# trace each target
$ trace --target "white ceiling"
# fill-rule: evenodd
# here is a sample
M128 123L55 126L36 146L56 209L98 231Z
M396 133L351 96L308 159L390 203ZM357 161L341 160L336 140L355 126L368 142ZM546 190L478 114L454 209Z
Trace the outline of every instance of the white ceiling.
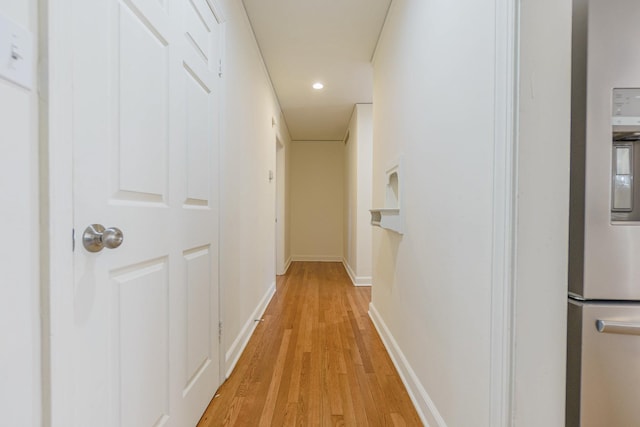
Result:
M391 0L242 0L249 18L281 106L292 140L342 140L346 132L354 104L372 102L373 82L371 60ZM316 80L322 82L326 87L318 92L311 87Z

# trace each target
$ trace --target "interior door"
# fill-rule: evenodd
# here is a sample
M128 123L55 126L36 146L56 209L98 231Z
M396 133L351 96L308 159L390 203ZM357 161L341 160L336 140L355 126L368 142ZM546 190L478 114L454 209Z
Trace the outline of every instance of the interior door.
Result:
M218 134L220 26L207 0L73 0L73 148L75 252L74 347L70 354L74 361L74 426L171 426L194 426L220 383L218 321ZM122 231L124 238L121 246L90 253L83 245L84 230L91 224L100 224L109 230L101 235L105 246L116 246L114 226Z

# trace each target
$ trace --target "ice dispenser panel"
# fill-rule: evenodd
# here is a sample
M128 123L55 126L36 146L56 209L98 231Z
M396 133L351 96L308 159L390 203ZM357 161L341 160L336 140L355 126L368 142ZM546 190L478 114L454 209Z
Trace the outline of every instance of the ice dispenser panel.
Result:
M632 165L631 161L633 150L633 145L616 145L614 147L613 199L612 206L612 212L631 212L633 207Z

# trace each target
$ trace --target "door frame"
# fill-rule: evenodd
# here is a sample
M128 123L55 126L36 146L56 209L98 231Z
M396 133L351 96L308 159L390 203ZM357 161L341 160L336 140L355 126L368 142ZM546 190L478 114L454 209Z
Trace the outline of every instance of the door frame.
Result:
M220 271L220 256L222 249L220 245L221 239L221 233L220 226L223 209L221 207L222 181L220 157L222 145L226 139L225 114L225 108L221 108L225 105L226 95L226 76L224 66L226 55L226 24L227 20L226 15L220 4L220 0L205 0L212 10L220 26L219 43L219 84L218 88L219 92L219 101L218 117L219 121L217 154L217 161L216 170L217 174L218 214L218 269L218 328L219 350L218 358L219 362L219 378L222 385L227 380L225 365L226 350L224 345L225 339L223 323L224 315L224 288Z
M47 105L41 107L41 148L44 166L42 180L47 180L43 185L43 208L46 218L43 222L42 236L47 236L43 260L43 424L52 427L63 427L73 419L73 388L71 382L65 379L72 377L73 367L65 354L72 346L74 281L73 260L73 139L72 81L68 78L72 73L73 56L68 46L72 46L71 19L71 0L49 0L40 2L42 31L46 35L40 38L39 52L45 57L47 84L41 85Z
M275 149L275 201L276 219L275 238L276 246L275 250L276 260L276 275L282 275L286 273L286 261L285 257L286 235L286 223L287 219L286 214L285 193L286 185L285 170L286 148L284 144L281 140L278 134L276 134Z
M72 0L39 0L39 23L42 33L39 40L40 67L39 82L41 103L40 108L40 145L41 217L40 232L43 242L41 251L42 267L41 279L42 285L41 309L42 313L42 389L43 425L47 427L67 427L73 419L74 403L73 383L67 380L73 376L73 365L66 355L73 348L74 308L74 269L73 246L79 239L74 235L73 165L73 83L71 79L73 64L71 21ZM219 311L219 371L221 384L225 379L222 321L223 317L223 284L218 273ZM206 0L220 24L220 57L223 62L225 55L225 16L217 0ZM219 108L220 120L218 153L225 136L223 108ZM225 105L225 77L219 79L220 105ZM220 172L217 166L219 186L220 182Z
M496 0L495 17L496 26L495 49L495 77L494 100L495 110L494 133L494 154L492 240L491 321L490 356L490 391L489 426L506 427L512 425L514 410L514 397L515 311L515 290L517 203L517 192L518 164L517 160L518 138L518 69L519 9L520 0Z

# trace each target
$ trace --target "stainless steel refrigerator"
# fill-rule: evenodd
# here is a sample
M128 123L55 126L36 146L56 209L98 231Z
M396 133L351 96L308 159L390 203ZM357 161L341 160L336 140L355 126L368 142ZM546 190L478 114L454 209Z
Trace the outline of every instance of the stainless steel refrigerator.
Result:
M566 426L601 427L625 427L640 426L640 0L574 0L572 94L572 141L568 320Z

